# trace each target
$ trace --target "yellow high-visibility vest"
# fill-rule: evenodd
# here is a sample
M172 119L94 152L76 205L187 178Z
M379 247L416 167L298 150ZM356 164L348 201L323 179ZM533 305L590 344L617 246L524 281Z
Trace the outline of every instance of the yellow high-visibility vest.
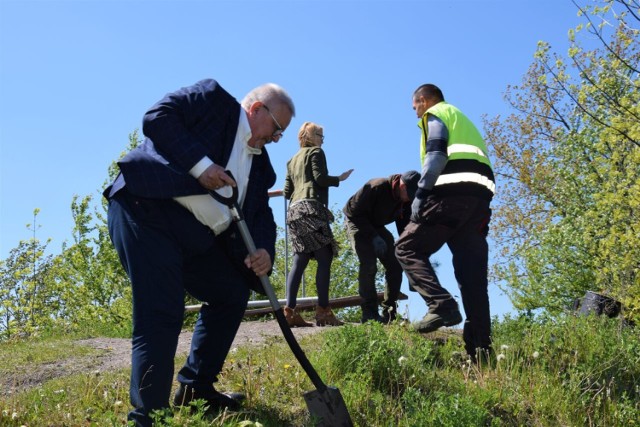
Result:
M426 158L426 142L428 138L427 118L429 114L436 116L444 123L448 130L447 165L436 182L434 189L438 190L438 187L474 188L468 184L476 184L489 191L491 196L495 193L495 184L493 172L486 145L480 133L474 124L457 108L443 101L429 108L423 115L418 124L422 131L420 150L421 166ZM455 193L457 188L451 188Z

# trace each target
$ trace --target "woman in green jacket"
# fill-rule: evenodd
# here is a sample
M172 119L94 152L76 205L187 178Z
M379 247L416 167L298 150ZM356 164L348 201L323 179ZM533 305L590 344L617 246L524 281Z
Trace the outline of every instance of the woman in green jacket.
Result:
M327 167L325 154L321 147L324 141L323 127L311 122L305 122L301 127L298 135L300 150L288 161L284 192L285 198L290 200L286 223L288 227L294 254L292 268L287 279L286 290L287 304L284 309L289 326L311 326L295 311L297 294L302 277L310 259L315 258L317 262L316 283L318 299L315 318L318 326L338 326L343 324L334 314L329 306L330 269L333 257L337 254L337 245L329 225L334 219L328 207L328 188L337 186L351 175L353 168L337 176L329 176Z

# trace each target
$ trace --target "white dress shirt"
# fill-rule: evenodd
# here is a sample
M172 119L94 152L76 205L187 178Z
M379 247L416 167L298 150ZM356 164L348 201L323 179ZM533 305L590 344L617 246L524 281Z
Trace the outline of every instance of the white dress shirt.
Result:
M253 156L261 154L262 150L251 147L247 144L252 135L245 110L241 108L239 122L233 147L228 162L224 167L232 173L236 181L238 190L238 204L242 206L249 183L249 177ZM229 226L232 220L228 207L218 202L209 194L178 197L174 199L190 211L199 221L210 228L217 235L226 230ZM189 172L196 180L208 167L214 163L210 158L204 156ZM232 194L232 187L226 186L217 191L226 198Z

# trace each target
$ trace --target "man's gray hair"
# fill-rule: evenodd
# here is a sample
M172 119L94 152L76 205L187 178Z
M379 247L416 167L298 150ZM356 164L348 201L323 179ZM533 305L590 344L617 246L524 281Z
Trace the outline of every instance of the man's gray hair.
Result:
M272 107L276 104L284 104L290 111L293 118L295 115L295 107L292 100L286 91L278 85L273 83L268 83L255 88L248 93L241 102L242 107L247 111L254 102L259 101L267 105Z

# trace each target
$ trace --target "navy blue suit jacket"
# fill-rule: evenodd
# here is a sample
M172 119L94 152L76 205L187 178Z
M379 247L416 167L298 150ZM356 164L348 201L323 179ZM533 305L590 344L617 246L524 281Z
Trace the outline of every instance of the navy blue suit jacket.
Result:
M206 155L218 165L226 166L232 150L239 122L241 105L214 80L208 79L168 94L146 113L143 120L143 132L146 137L142 144L127 154L118 162L124 182L117 178L112 187L105 190L105 195L114 194L125 184L128 192L136 196L153 199L169 199L173 197L208 193L188 171ZM242 208L245 220L257 247L266 249L275 262L276 226L269 203L268 190L275 184L276 176L265 147L260 155L254 155L244 202ZM234 260L241 263L248 252L233 224L224 235L224 243ZM257 284L258 290L262 290L257 277L247 270Z

